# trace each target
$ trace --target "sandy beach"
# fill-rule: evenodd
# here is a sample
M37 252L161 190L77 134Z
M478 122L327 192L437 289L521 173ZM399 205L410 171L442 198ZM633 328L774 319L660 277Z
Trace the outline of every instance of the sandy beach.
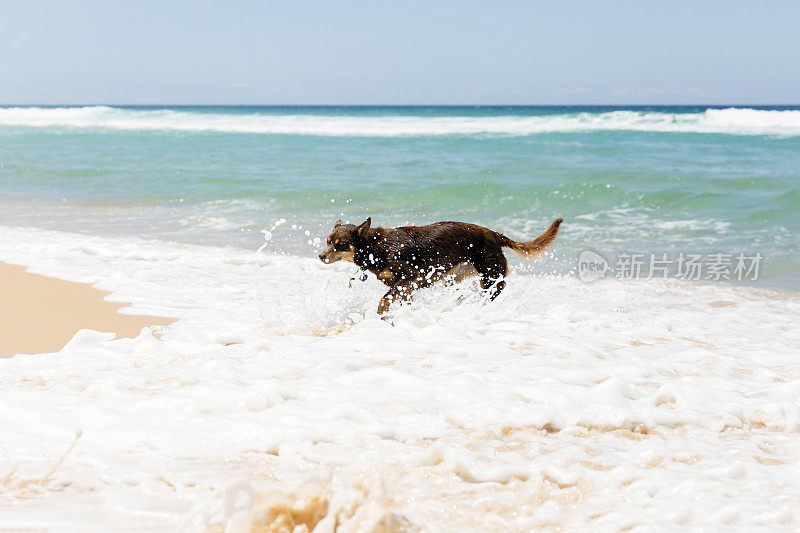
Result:
M135 338L144 327L155 325L168 325L176 320L172 318L125 314L118 312L129 304L110 302L104 299L110 292L97 289L88 284L71 282L31 273L24 266L0 263L0 357L10 357L20 353L31 354L59 351L80 329L90 329L102 332L115 332L118 338Z

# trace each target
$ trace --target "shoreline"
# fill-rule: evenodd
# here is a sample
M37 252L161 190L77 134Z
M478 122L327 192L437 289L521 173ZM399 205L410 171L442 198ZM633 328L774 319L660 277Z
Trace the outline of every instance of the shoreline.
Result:
M72 229L57 229L53 227L3 223L0 228L27 230L35 232L50 232L88 238L97 238L107 240L117 240L136 241L140 243L153 242L167 246L176 245L254 253L257 248L265 243L257 238L250 247L238 242L220 243L189 239L177 239L162 235L152 235L146 236L100 231L81 233ZM760 278L757 283L751 282L736 282L732 280L711 281L702 279L698 280L688 280L675 277L653 279L700 288L749 291L763 297L771 297L782 300L800 298L800 289L794 289L788 284L780 284L770 279ZM266 256L272 255L296 257L304 259L318 260L316 252L310 249L303 253L294 248L269 248L260 254ZM612 275L585 283L588 285L616 279ZM519 261L508 251L506 256L513 267ZM649 278L625 280L633 284L651 281ZM556 272L556 276L574 277L578 279L574 274ZM26 263L26 269L35 265ZM543 273L545 277L551 273ZM760 287L758 283L764 283Z
M255 255L252 251L136 238L126 239L0 226L0 258L46 275L82 283L63 282L89 291L95 301L106 297L133 303L130 311L180 317L156 343L146 332L134 340L110 343L110 335L83 332L55 357L12 357L1 361L0 399L12 408L3 411L7 454L0 463L7 480L1 522L52 529L224 529L230 523L247 524L261 510L282 509L294 516L302 510L295 502L349 502L354 526L369 516L397 516L430 529L498 530L511 522L509 510L520 510L513 523L528 531L563 523L566 529L603 529L609 523L647 524L652 516L663 516L668 527L711 527L723 521L739 528L774 524L776 529L789 519L774 515L776 508L794 513L800 486L789 474L800 465L793 437L799 431L795 393L800 377L796 362L800 300L753 288L652 279L629 283L614 279L583 284L577 277L542 275L517 277L494 303L484 305L475 286L420 291L418 300L396 310L393 326L373 313L384 288L374 279L348 287L352 267L292 255ZM251 494L250 505L225 513L224 503ZM318 337L315 330L352 322L348 329ZM30 278L24 267L0 264L0 282L6 270ZM48 309L59 303L52 292L41 292ZM685 486L704 498L686 498Z
M105 301L110 292L98 289L89 284L74 282L28 272L26 266L0 262L0 357L8 358L20 354L36 354L56 352L62 349L80 329L86 329L115 333L118 338L135 338L144 327L159 325L164 326L178 320L174 318L145 315L122 314L118 311L130 304Z

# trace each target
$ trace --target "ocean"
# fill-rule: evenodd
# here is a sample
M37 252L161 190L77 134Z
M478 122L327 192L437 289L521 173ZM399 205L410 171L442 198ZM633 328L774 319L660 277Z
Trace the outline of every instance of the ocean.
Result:
M0 360L0 526L61 531L509 531L730 530L796 531L800 518L800 241L800 107L85 107L0 107L0 261L112 292L106 299L132 303L121 312L176 317L178 321L128 339L84 328L61 351ZM377 301L387 289L371 275L361 282L351 263L322 264L316 255L337 218L358 223L369 216L376 227L450 220L480 223L518 240L533 239L557 217L566 219L549 252L536 261L513 260L507 288L490 302L474 280L420 290L411 303L393 308L388 322L376 316Z
M273 232L269 249L314 257L336 219L358 222L371 215L374 226L419 225L441 220L460 220L485 225L519 240L536 237L556 216L566 219L552 269L562 274L575 271L581 251L596 251L609 262L611 276L619 254L638 256L645 263L666 253L676 275L678 255L702 255L704 263L712 254L762 256L757 280L732 278L761 287L792 291L800 289L800 173L800 107L278 107L10 107L0 108L0 207L5 223L109 235L131 235L204 244L259 248L265 230L285 219ZM702 271L700 279L718 280Z

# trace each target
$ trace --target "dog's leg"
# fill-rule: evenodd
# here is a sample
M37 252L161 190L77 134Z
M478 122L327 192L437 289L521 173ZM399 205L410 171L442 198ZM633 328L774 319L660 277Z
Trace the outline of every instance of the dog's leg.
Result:
M458 283L462 281L478 274L478 273L471 263L460 263L445 273L445 277L452 277L452 282Z
M507 261L500 247L496 249L490 249L486 250L479 256L475 258L474 266L480 276L480 282L482 289L490 291L490 299L494 300L504 288L506 284L503 278L506 276L508 269Z
M393 303L398 300L407 301L411 298L413 291L417 287L416 283L405 283L401 282L393 286L380 300L377 312L380 315L384 315ZM385 315L383 318L386 319Z

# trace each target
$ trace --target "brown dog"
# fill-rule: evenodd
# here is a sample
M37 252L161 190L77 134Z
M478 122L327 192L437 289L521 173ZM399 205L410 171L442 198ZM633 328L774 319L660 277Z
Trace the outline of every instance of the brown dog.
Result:
M541 253L555 238L563 219L559 218L540 236L530 242L518 242L482 226L458 222L440 222L429 225L392 228L371 228L371 217L358 226L337 221L327 241L327 248L318 256L326 264L342 260L351 261L362 269L373 273L390 288L379 303L378 314L384 314L395 300L409 298L415 289L425 287L448 276L456 282L472 275L479 275L481 287L489 292L492 300L503 290L508 267L502 248L509 248L522 258L531 258Z

